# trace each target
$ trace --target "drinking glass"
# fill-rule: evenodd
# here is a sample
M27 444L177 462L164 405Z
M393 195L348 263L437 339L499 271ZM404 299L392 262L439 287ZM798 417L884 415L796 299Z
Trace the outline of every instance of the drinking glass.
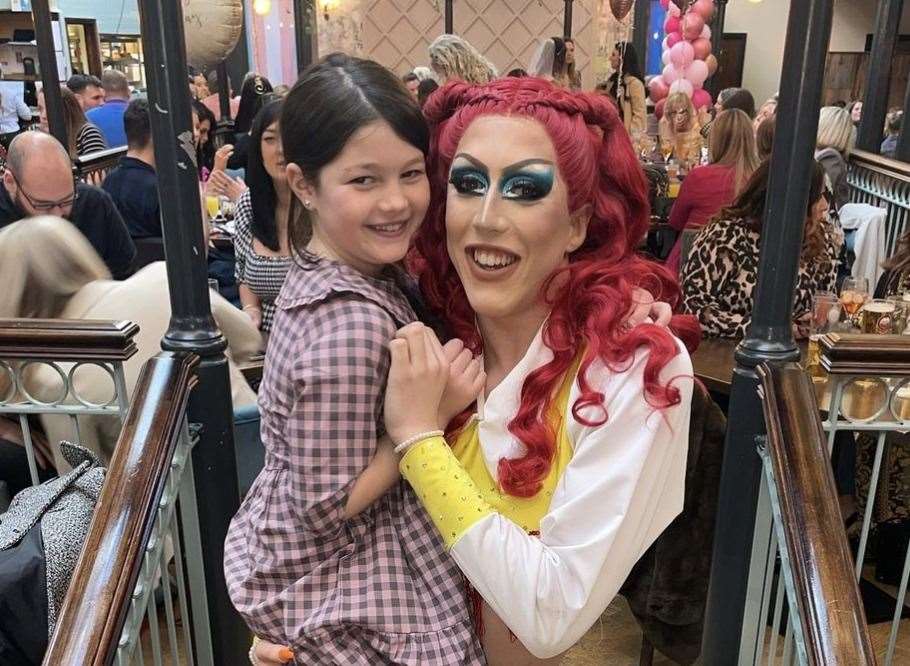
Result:
M868 280L867 278L854 278L850 277L845 279L840 294L840 301L846 313L852 317L860 310L865 302L870 299Z
M808 348L805 366L810 375L822 374L819 368L819 341L822 336L835 328L841 317L841 305L837 295L831 292L816 292L813 297L812 309L809 315L809 327L810 325Z
M874 299L865 303L860 310L858 317L861 333L868 334L886 335L892 333L894 328L894 322L896 311L896 303L882 299Z
M206 208L210 219L217 217L220 211L220 202L218 196L207 195L205 199L206 203Z
M907 331L908 317L910 317L910 300L905 299L905 296L888 296L887 301L895 304L895 310L892 328L892 334L903 334Z

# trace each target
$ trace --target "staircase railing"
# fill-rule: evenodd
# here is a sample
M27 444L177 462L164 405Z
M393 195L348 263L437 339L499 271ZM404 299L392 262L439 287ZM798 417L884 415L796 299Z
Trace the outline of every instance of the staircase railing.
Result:
M851 201L858 203L866 203L886 209L886 256L890 257L894 253L899 238L910 230L910 164L864 151L856 150L851 153L848 165L848 181L851 191Z
M875 664L875 659L844 529L812 382L800 366L792 363L781 366L760 365L767 435L759 450L765 472L759 508L765 510L757 521L751 584L758 594L750 595L752 621L750 628L756 635L750 654L741 655L740 663L797 663L823 666ZM779 635L782 621L787 625L782 642ZM783 619L783 601L787 600L787 619ZM771 626L766 630L770 614Z
M40 416L68 417L72 423L71 441L81 443L79 419L86 416L119 416L121 428L95 513L43 662L55 666L143 663L143 653L157 666L165 663L210 666L214 663L191 456L196 438L186 420L187 399L196 381L197 356L185 353L160 353L146 363L130 397L122 365L137 352L133 338L139 327L130 322L46 320L0 320L0 417L19 418L33 484L40 482L34 440L38 436L31 419ZM111 379L113 396L102 405L78 393L77 372L85 365L100 367ZM36 392L30 381L37 365L51 368L43 375L60 377L52 398L45 396L46 386Z

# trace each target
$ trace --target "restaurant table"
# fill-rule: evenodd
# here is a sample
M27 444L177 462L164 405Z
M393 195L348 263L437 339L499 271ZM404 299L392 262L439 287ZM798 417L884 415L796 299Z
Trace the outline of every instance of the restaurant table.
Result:
M707 389L713 393L729 396L733 372L736 366L735 351L741 340L730 338L704 338L695 352L691 357L696 378L702 381ZM808 343L800 340L799 345L801 357L805 356Z

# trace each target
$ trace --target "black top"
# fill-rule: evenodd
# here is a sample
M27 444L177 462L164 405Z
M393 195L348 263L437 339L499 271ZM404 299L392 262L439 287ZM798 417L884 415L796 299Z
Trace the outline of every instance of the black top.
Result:
M121 217L109 195L100 188L81 183L76 188L77 197L68 219L82 232L104 261L114 278L121 279L129 276L136 249ZM0 228L27 217L15 204L4 186L0 183Z
M141 238L162 237L162 231L156 171L152 166L138 159L130 157L123 157L116 168L109 173L105 179L102 187L110 196L126 223L130 236L135 239Z

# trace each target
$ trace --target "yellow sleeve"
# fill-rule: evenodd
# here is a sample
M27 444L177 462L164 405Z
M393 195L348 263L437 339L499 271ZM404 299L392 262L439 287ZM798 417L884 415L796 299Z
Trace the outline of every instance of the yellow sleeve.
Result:
M473 480L464 469L443 437L433 437L422 441L409 449L400 461L400 470L403 477L409 482L443 538L446 549L451 549L455 544L474 524L495 511L482 497Z

